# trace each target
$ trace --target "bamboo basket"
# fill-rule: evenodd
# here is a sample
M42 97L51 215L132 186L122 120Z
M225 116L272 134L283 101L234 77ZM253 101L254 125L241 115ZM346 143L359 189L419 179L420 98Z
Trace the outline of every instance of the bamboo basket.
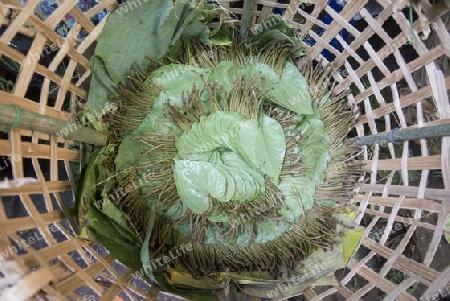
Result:
M326 0L279 0L221 0L220 5L237 17L233 22L248 23L250 30L264 25L264 20L275 11L282 12L285 19L298 28L308 45L307 56L318 63L335 67L335 92L347 91L356 120L351 136L372 138L374 134L385 133L386 139L378 139L375 144L363 146L364 175L349 204L360 211L355 221L367 227L358 250L345 269L335 273L340 285L310 288L303 292L303 299L313 300L433 300L450 292L450 248L444 237L450 233L445 223L450 213L450 135L443 132L450 123L450 67L449 0L441 0L432 5L427 1L413 1L412 25L408 16L410 2L382 0L375 1L353 0L341 10L335 8ZM69 148L71 136L66 140L56 135L56 128L71 121L71 105L87 98L90 77L89 56L107 18L95 25L89 19L107 7L110 12L118 7L114 0L104 0L84 14L78 7L76 1L65 1L44 21L34 14L40 0L28 0L24 6L15 0L0 0L0 23L5 29L0 38L0 57L10 62L22 63L11 91L0 91L0 126L7 127L13 123L14 127L0 134L0 195L1 199L0 212L0 300L121 300L165 300L173 297L146 283L114 259L102 246L77 239L66 217L73 213L73 188L75 184L70 165L80 161L80 151ZM81 43L69 38L62 40L55 32L55 28L69 11L75 17L71 35L83 30L89 34ZM23 116L47 117L56 123L49 127L39 127L37 122L15 122L19 110ZM11 42L18 35L29 37L32 42L26 54L19 52ZM57 53L47 65L38 60L48 45L57 44ZM39 93L30 93L30 83L36 74L44 78ZM397 134L410 129L418 129L419 134L394 143ZM12 21L5 17L10 8L19 13ZM442 126L429 137L422 129ZM87 142L92 132L78 134ZM373 6L379 10L375 16ZM64 63L63 73L59 66Z

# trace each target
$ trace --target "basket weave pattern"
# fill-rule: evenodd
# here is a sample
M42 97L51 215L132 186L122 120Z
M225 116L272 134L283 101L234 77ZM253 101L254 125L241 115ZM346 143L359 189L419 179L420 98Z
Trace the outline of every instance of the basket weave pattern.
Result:
M449 89L450 85L450 67L449 1L439 1L433 6L426 1L414 4L413 43L409 45L411 27L405 10L410 2L379 0L380 13L374 17L366 7L367 1L353 0L339 13L326 0L300 1L253 0L250 31L264 24L264 20L276 9L281 9L286 20L298 28L300 34L309 43L307 56L324 65L332 64L339 70L334 73L335 92L349 91L348 100L357 117L354 135L363 136L392 131L395 127L407 129L450 123ZM69 148L70 141L38 132L15 128L0 136L1 177L11 179L0 183L0 251L4 258L0 263L2 300L24 300L35 295L64 299L68 297L78 301L90 294L101 300L112 300L119 294L131 300L155 299L159 292L157 288L137 282L137 276L122 266L100 246L76 239L63 211L73 212L73 178L69 162L80 162L80 152ZM383 291L385 300L424 300L450 285L450 260L438 254L441 245L446 245L444 234L450 235L444 228L450 209L450 138L422 139L395 144L389 142L363 148L365 174L350 204L360 211L356 221L367 227L360 245L365 251L351 259L345 271L339 273L340 286L307 289L303 294L307 300L320 300L332 295L341 300L375 300ZM44 21L34 14L40 0L30 0L23 6L14 0L0 0L0 24L6 28L0 38L0 57L22 64L13 91L0 91L0 102L18 105L23 109L69 122L71 106L87 98L90 71L88 49L95 44L107 18L94 25L90 19L103 9L114 10L118 5L112 0L104 0L84 14L78 7L76 1L65 1ZM68 37L76 37L81 29L89 34L82 42L69 38L63 40L55 32L55 28L68 12L77 20ZM242 1L222 0L220 13L224 19L234 15L238 21L244 12ZM19 52L10 43L17 35L30 36L32 43L26 54ZM30 84L36 73L44 78L37 100L28 98ZM38 58L52 44L58 44L57 52L48 65L40 64ZM394 269L405 275L398 285L387 275ZM19 12L13 20L6 18L9 8ZM351 20L356 16L365 20L357 24ZM22 243L34 235L36 243ZM372 261L381 259L384 263L375 267ZM324 11L331 19L331 23L323 20ZM403 233L392 243L396 231ZM414 291L407 290L416 283L420 283ZM65 64L63 75L59 70L60 64ZM418 33L430 36L423 41ZM14 248L20 255L13 254Z

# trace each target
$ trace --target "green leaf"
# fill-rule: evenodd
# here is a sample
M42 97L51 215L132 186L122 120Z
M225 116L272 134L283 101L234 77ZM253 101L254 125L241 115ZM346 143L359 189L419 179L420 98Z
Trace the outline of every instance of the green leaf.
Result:
M182 104L181 97L183 92L187 97L187 93L191 92L194 85L198 89L202 89L204 85L200 75L209 76L209 69L198 68L190 65L174 64L170 64L161 67L153 72L152 72L150 76L152 80L162 86L164 90L160 94L165 94L168 100L173 105L181 106ZM160 99L154 102L154 107L163 108L167 102L165 99Z
M236 151L233 145L238 135L237 130L241 122L245 120L243 116L235 112L230 112L218 111L206 116L202 116L199 122L194 123L189 131L186 132L175 140L175 144L178 152L177 156L181 159L195 160L206 159L208 161L214 150L221 148L227 148Z
M149 242L151 237L152 229L153 231L154 220L156 215L154 210L152 210L150 214L149 219L147 225L146 233L142 247L140 251L140 258L142 262L143 271L145 272L148 277L154 281L155 281L155 279L151 269L145 268L147 267L151 267L151 257L149 251Z
M311 286L316 286L337 285L337 281L332 273L337 270L345 267L344 252L344 244L337 234L333 242L333 248L326 250L319 248L311 254L305 259L297 263L293 272L289 274L283 274L276 278L277 282L273 282L271 276L268 280L267 277L262 278L264 284L255 284L243 285L240 287L242 292L261 298L269 298L272 300L283 300L299 293ZM234 281L233 274L230 278ZM338 229L335 233L339 233Z
M283 130L280 124L275 120L262 114L259 120L245 120L242 115L234 112L227 112L219 111L206 116L202 116L199 122L194 123L189 131L185 132L182 136L176 138L175 144L178 151L178 158L183 159L209 161L214 151L221 148L226 148L242 155L248 165L260 172L270 177L274 183L278 183L278 178L281 170L286 148L286 144Z
M298 114L302 114L307 115L315 113L312 108L312 99L310 95L308 83L296 66L289 62L285 62L279 79L277 82L267 80L263 81L262 88L265 89L269 89L273 87L272 91L268 92L267 96L271 101L280 105Z
M278 188L282 193L285 199L284 203L286 207L279 209L278 213L283 216L289 222L297 222L301 216L305 214L309 210L313 207L314 203L315 185L309 178L305 177L283 177L278 187Z
M136 245L141 245L142 242L137 233L134 229L132 230L133 226L127 216L114 205L109 199L106 198L102 201L101 210L104 214L110 218L110 221L114 222L113 225L120 234L128 240Z
M188 300L203 301L219 301L217 296L213 290L204 290L176 287L171 284L161 275L155 275L156 281L161 288L165 291L188 299Z
M237 147L238 152L243 156L250 165L257 170L270 177L275 184L278 184L278 178L281 172L283 160L285 155L286 145L283 128L281 126L277 121L265 115L261 115L258 123L258 120L247 120L240 123Z
M181 199L194 213L198 214L209 210L211 205L210 197L214 198L222 202L226 202L232 200L242 201L253 200L256 196L264 193L265 185L264 179L260 174L253 172L249 166L245 164L238 167L233 167L222 164L215 164L208 162L185 160L175 160L173 172L178 193Z
M110 77L103 61L101 57L94 55L90 61L90 68L93 75L91 80L87 103L90 109L96 111L101 110L104 106L109 100L108 95L114 94L114 90L115 84Z
M360 228L357 229L346 231L342 239L343 241L343 247L344 261L347 263L350 258L355 251L356 248L359 244L359 242L361 238L364 233L364 229Z
M197 37L207 36L208 30L203 20L201 13L194 9L192 1L177 1L153 0L142 3L139 9L130 10L125 13L119 9L112 13L109 17L98 41L94 55L91 60L91 68L93 75L93 81L87 103L92 109L100 109L108 100L108 94L112 93L111 86L125 80L128 73L133 64L137 62L145 69L150 63L144 57L149 56L158 60L168 53L170 46L172 56L178 55L181 48L181 37L190 39ZM153 12L148 14L142 12Z
M209 38L209 42L213 45L231 45L232 43L231 39L230 38L230 33L227 29L226 27L221 25L221 26L216 27L215 29L210 32Z
M262 22L262 23L252 30L253 36L249 40L249 46L258 45L258 43L261 48L274 41L278 41L279 45L280 44L286 43L292 45L292 55L294 58L302 56L304 53L303 44L301 39L298 34L297 29L293 27L290 27L282 17L278 15L273 15Z
M340 214L335 214L334 218L341 223L336 226L336 232L338 233L343 230L345 230L344 235L342 235L342 240L343 248L342 252L345 264L351 257L359 243L364 232L364 228L356 224L355 221L350 218L353 214L351 213L346 215Z
M287 223L274 220L266 220L255 223L254 228L255 226L255 234L254 243L263 244L278 238L284 233L292 228L292 225Z
M301 132L302 138L300 145L299 152L302 158L302 163L308 166L309 168L305 170L304 174L312 180L316 186L322 183L325 176L327 166L329 161L330 161L329 148L330 139L327 133L325 132L323 123L321 120L314 118L307 118L307 121L300 126L299 131Z
M101 58L105 65L107 72L115 84L117 84L125 79L131 66L136 62L142 63L146 55L150 56L157 59L165 55L179 26L181 13L187 5L181 1L177 1L175 7L173 1L156 0L143 3L139 9L129 11L128 13L120 15L118 10L111 14L103 30L96 47L95 55ZM153 12L150 14L142 14L143 11ZM157 43L149 43L149 41L157 41Z
M96 241L100 243L104 247L118 260L127 267L134 271L138 271L141 267L141 262L139 258L140 251L139 247L132 244L126 243L116 238L112 238L109 236L105 236L101 234L95 233L97 231L92 230L93 234L92 234Z
M312 106L312 99L309 92L309 87L305 78L301 73L296 66L289 62L285 62L279 76L273 69L266 65L261 63L254 63L252 58L249 58L248 65L236 65L232 62L228 61L220 62L211 72L208 81L212 83L217 83L227 89L242 75L247 79L257 76L261 76L261 81L260 90L270 89L266 96L268 100L299 114L309 115L314 113Z
M140 248L135 242L131 242L118 231L110 218L100 211L95 205L91 203L85 215L88 222L87 226L82 231L83 235L82 238L90 239L100 243L107 248L110 253L122 263L136 271L142 266L139 258Z
M78 223L81 225L85 216L89 210L91 203L94 203L101 198L100 189L97 185L105 180L109 175L103 163L114 150L114 146L110 144L102 147L93 152L88 159L86 166L83 169L80 176L79 183L75 197L75 206L78 216ZM78 234L82 230L78 225L74 228Z
M224 87L224 89L228 89L231 85L243 75L247 80L255 76L260 76L262 79L262 85L261 89L272 88L272 85L280 81L280 79L277 73L271 68L267 65L260 63L255 63L253 59L249 58L249 65L236 65L230 61L223 61L216 65L215 69L212 69L209 77L207 82L213 83L217 82L219 85Z
M120 145L118 149L118 153L115 159L116 170L121 171L127 168L135 165L139 163L140 155L143 150L142 147L142 142L136 139L132 139L135 137L134 133L128 135L123 138Z
M184 10L178 15L180 20L177 25L177 29L173 36L170 49L169 47L169 55L174 59L178 59L179 57L180 50L182 50L183 43L188 44L192 39L196 38L206 44L208 43L208 39L209 29L206 23L206 19L199 8L194 6L195 2L191 0L186 1L179 1L175 2L175 7L182 6Z
M178 194L183 202L189 207L193 213L198 214L208 211L211 205L209 200L208 187L204 186L208 184L208 174L211 170L206 166L205 162L199 162L205 164L196 164L195 161L181 160L175 160L174 171L174 177Z
M98 179L98 171L96 167L97 163L97 158L99 154L101 149L98 149L92 153L85 167L83 168L78 181L78 185L77 190L75 196L75 207L77 214L77 219L78 225L73 229L76 229L77 234L80 234L80 225L83 223L84 215L89 207L92 198L95 200L97 177Z

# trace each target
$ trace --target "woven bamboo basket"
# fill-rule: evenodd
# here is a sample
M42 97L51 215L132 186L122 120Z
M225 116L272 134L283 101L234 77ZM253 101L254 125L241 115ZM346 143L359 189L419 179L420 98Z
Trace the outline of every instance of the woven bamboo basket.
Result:
M368 137L367 143L377 134L384 133L386 138L363 146L364 175L349 204L360 211L355 221L366 227L359 248L344 270L335 273L340 285L310 288L300 293L307 300L435 300L450 293L450 249L445 237L450 231L445 225L450 212L450 137L443 132L450 123L450 67L449 0L441 0L431 4L427 1L353 0L338 6L326 0L249 0L243 1L221 0L221 6L236 16L235 23L250 16L250 29L261 24L274 12L282 13L284 19L298 28L308 47L307 56L318 63L335 67L335 92L348 91L348 101L355 113L355 127L351 132L352 137ZM48 18L42 19L35 14L40 1L0 0L0 24L4 30L0 38L0 57L9 64L22 64L10 86L4 84L0 93L1 112L0 124L5 130L0 136L0 253L0 300L165 300L173 297L148 284L118 262L102 246L76 238L67 218L73 211L74 201L73 190L75 183L70 165L80 161L81 151L69 148L70 136L67 141L55 134L55 128L37 128L38 122L19 122L17 114L50 118L56 128L70 121L73 104L87 98L90 77L89 58L108 17L95 24L90 19L103 10L113 11L118 5L114 0L104 0L86 12L82 12L75 1L64 1ZM82 42L58 36L55 29L68 12L77 20L70 33L76 35L81 29L88 33ZM28 37L30 44L26 52L15 49L14 37ZM40 60L49 45L58 45L48 63ZM418 129L415 135L395 143L398 132ZM37 76L43 79L37 91L31 84ZM15 18L6 17L11 10L16 12ZM434 129L430 136L423 130ZM6 70L1 70L0 77L6 75Z

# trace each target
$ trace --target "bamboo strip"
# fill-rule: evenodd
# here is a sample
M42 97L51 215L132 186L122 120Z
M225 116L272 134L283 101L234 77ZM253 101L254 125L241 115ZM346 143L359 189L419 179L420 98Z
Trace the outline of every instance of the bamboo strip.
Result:
M50 159L50 146L43 144L35 144L27 142L21 142L20 145L21 152L21 156L17 155L12 152L11 145L5 140L0 140L0 155L5 156L11 156L11 159L7 159L10 161L19 160L22 158L27 158L36 157L42 159ZM80 159L80 152L76 151L65 148L58 148L57 157L58 160L79 161ZM2 167L5 168L7 164L3 161ZM38 138L42 138L39 134Z
M436 155L434 156L429 156L409 157L407 163L407 170L441 169L441 156ZM392 170L392 171L401 169L401 164L402 158L398 159L387 159L379 160L377 167L377 171L386 170ZM367 171L370 171L371 167L371 160L364 160L362 168ZM426 161L423 159L426 158Z
M74 6L70 11L70 12L72 15L83 28L89 32L92 32L95 28L94 24L88 19L90 18L86 18L82 11L76 6Z
M386 187L382 184L363 184L360 188L361 191L366 192L378 193L382 193L386 190L387 193L394 195L403 195L411 197L416 197L418 192L418 188L417 187L394 185L390 185ZM424 196L425 198L430 199L445 201L450 200L450 190L442 189L426 188Z
M432 90L430 86L428 86L406 96L400 98L401 106L402 108L418 102L418 101L432 96ZM390 103L385 106L373 110L374 114L374 118L377 119L382 116L392 112L395 110L395 104ZM367 116L361 116L357 123L359 125L367 122ZM450 88L450 78L446 78L445 85ZM379 88L383 88L386 86L379 86ZM359 98L362 95L358 95Z
M126 287L122 287L118 284L114 284L113 286L109 288L107 292L103 294L99 301L105 301L114 300L114 296L115 298L122 290L126 289ZM127 270L124 274L120 276L120 282L117 283L127 283L129 282L131 278L133 273L131 270Z
M412 210L417 209L423 210L428 212L439 213L443 211L445 207L450 209L450 205L446 202L441 203L436 201L427 199L411 198L405 198L401 204L401 208L408 209ZM380 197L372 196L370 199L370 204L390 207L394 206L395 202L396 202L397 198L391 197ZM357 195L353 197L353 202L359 202L363 199L363 195Z
M39 104L29 99L16 96L5 92L0 90L0 97L3 103L20 105L23 109L34 112L38 112L39 108ZM45 113L47 116L66 121L70 120L69 119L69 113L60 111L50 107L47 107Z
M0 222L0 226L7 232L12 232L16 229L26 230L36 228L35 221L28 216L26 217L22 217L6 220ZM55 223L61 221L64 217L61 211L54 211L47 213L42 213L41 215L42 219L46 225L50 225L51 223ZM39 228L42 230L47 231L47 227ZM75 211L71 209L71 213L75 213Z
M2 300L11 300L24 301L31 297L40 290L42 286L46 285L54 280L54 276L50 269L45 267L42 267L36 271L32 272L21 279L18 283L2 292Z
M366 266L363 266L359 269L358 274L366 279L370 283L376 283L378 287L382 290L386 292L390 292L395 289L395 285L388 280L381 277L375 272ZM352 295L348 300L348 301L352 300L356 300L366 294L369 291L363 288L366 288L364 287ZM406 292L403 292L398 298L397 300L402 301L400 300L407 301L414 301L417 299L412 296ZM348 262L351 268L353 261Z
M243 9L241 20L241 32L244 34L246 34L250 24L251 20L253 5L253 0L244 0L244 4Z
M71 139L87 143L98 145L104 145L106 142L106 135L102 133L92 129L84 127L79 128L77 124L65 122L45 115L41 115L33 112L22 110L22 116L18 126L21 128L46 133L52 135L58 135L67 139ZM2 124L9 125L13 123L16 119L16 109L11 105L0 103L0 119ZM75 127L75 131L71 129Z
M439 137L450 136L450 125L446 124L431 126L427 127L412 129L393 131L389 133L382 133L374 135L355 138L354 144L359 146L363 145L372 144L377 144L389 142L415 140L423 138L435 138Z
M397 259L393 267L400 270L408 274L418 278L422 277L428 281L433 282L438 276L440 273L424 265L406 257L404 255L400 255ZM365 238L362 243L365 246L373 250L379 255L389 259L391 255L394 251L387 247L383 246L368 238Z
M436 231L437 227L437 226L424 222L420 222L413 218L397 216L394 219L395 222L402 223L406 226L416 226L424 229L429 230L432 232ZM388 219L390 216L390 214L370 209L366 209L365 212L367 214L375 217L380 218ZM450 235L450 230L445 230L444 232L445 234ZM417 214L418 210L416 210Z

